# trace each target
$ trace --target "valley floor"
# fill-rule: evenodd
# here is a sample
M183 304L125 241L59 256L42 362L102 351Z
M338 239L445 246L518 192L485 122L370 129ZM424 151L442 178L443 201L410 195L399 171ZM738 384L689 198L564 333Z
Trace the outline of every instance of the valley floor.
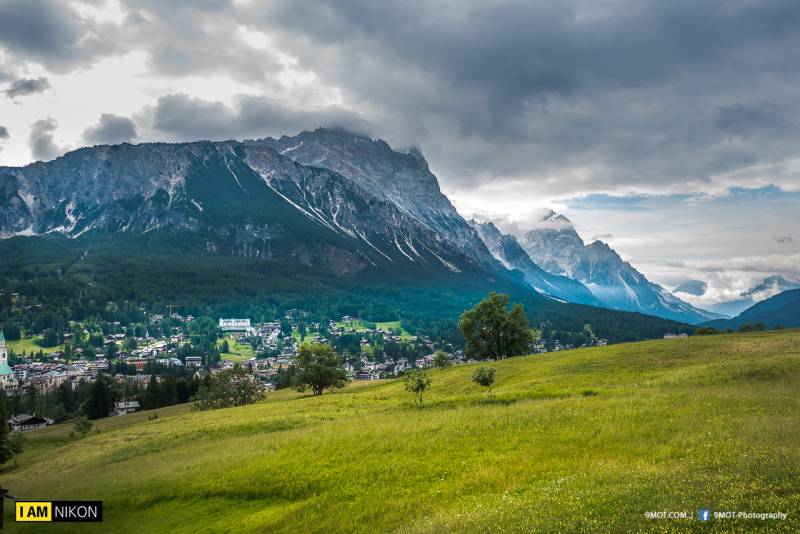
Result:
M185 405L158 410L158 419L148 420L148 412L98 421L100 433L70 438L70 423L28 433L28 446L17 469L6 468L0 475L0 484L23 500L104 500L104 524L15 524L7 504L5 528L11 531L162 532L269 532L622 531L800 531L800 330L777 333L734 334L625 344L514 358L498 363L494 400L469 380L478 363L432 372L432 392L417 410L399 380L355 384L337 393L314 398L287 391L269 393L264 402L240 408L191 413ZM786 520L728 519L696 520L699 509L714 511L787 512ZM686 512L688 519L647 519L647 512Z

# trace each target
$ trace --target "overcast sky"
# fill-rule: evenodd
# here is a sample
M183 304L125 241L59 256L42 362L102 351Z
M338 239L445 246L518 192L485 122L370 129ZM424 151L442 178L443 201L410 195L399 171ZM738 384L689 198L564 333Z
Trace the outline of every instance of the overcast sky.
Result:
M795 0L663 1L412 1L82 0L68 1L0 0L0 166L50 159L78 146L132 141L244 138L295 133L318 126L343 126L386 140L396 148L419 145L446 192L465 216L478 215L499 220L506 231L521 231L547 207L567 214L586 240L604 239L653 280L671 288L690 278L708 282L710 292L696 304L729 298L772 273L800 279L800 2Z

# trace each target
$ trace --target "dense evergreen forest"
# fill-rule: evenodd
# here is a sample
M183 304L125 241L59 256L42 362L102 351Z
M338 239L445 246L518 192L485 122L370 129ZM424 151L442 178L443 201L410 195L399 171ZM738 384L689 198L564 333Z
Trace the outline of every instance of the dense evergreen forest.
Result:
M343 277L324 276L313 268L223 254L179 254L166 243L146 243L131 241L86 242L56 237L16 238L0 241L0 320L39 334L49 329L66 330L69 322L97 318L110 323L133 324L142 322L147 313L164 313L170 308L185 315L247 317L257 322L279 319L286 310L295 308L309 311L313 320L323 321L349 315L372 321L401 321L407 331L460 346L464 343L456 325L461 312L479 302L491 289L509 294L512 301L523 304L531 325L542 332L543 337L577 345L596 336L614 342L660 337L666 332L692 332L691 326L645 315L552 301L518 284L488 280L465 272L463 276L419 276L396 273Z

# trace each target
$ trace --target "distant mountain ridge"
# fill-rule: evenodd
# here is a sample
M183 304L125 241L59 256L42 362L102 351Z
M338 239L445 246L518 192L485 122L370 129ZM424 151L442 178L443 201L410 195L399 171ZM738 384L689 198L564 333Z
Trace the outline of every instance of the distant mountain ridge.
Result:
M800 281L796 280L791 280L779 275L773 275L767 277L747 291L741 293L740 298L730 301L720 302L713 305L709 306L709 310L732 317L741 313L758 302L785 291L800 288Z
M526 281L538 291L542 293L565 301L591 305L599 305L598 300L583 284L569 277L551 274L534 263L513 235L502 234L492 222L478 222L471 219L470 224L476 229L489 250L506 268L520 271L524 276Z
M615 309L639 312L692 323L697 323L721 317L717 314L699 309L683 301L660 286L648 280L645 276L624 260L607 244L598 240L586 245L568 219L551 211L537 222L535 227L524 233L521 245L535 263L552 274L567 276L579 281L588 288L602 305Z
M782 326L787 328L800 327L800 289L793 289L782 292L767 299L756 303L735 317L730 319L715 320L703 324L705 326L711 326L719 329L730 328L736 329L744 324L753 324L759 322L763 323L766 328L773 328L777 326Z

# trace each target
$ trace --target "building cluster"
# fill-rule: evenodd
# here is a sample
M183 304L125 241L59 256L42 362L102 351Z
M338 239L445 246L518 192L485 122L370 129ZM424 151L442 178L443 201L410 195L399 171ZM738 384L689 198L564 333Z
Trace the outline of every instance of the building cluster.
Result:
M310 314L304 310L293 309L285 312L282 320L252 324L250 319L220 318L217 326L230 342L251 346L257 356L238 363L249 371L253 378L267 389L274 389L281 373L295 365L300 341L332 344L340 348L343 358L343 368L352 380L373 380L398 376L412 369L432 368L437 345L425 336L411 336L399 329L382 328L350 316L325 324L307 321ZM80 347L50 353L44 360L31 356L19 356L14 365L9 365L6 343L0 330L0 385L9 395L32 390L39 394L51 391L67 382L74 388L82 379L92 384L100 373L112 376L117 383L127 382L140 387L145 387L153 370L163 366L181 366L188 372L183 375L203 379L209 375L234 367L237 363L226 359L212 364L202 355L191 355L191 340L176 327L155 339L146 332L138 338L124 333L108 334L105 339L106 352L114 358L89 358ZM9 424L18 429L29 429L48 424L48 420L21 413ZM571 345L552 340L534 342L533 352L571 349ZM134 412L140 408L136 401L126 401L115 404L114 415L122 415ZM463 351L450 350L453 364L466 363ZM187 322L193 318L171 313L172 318ZM115 374L121 363L127 364L123 373ZM667 334L664 338L678 338L686 335ZM595 345L606 345L607 341L599 338ZM65 341L69 342L72 334L64 333ZM155 321L164 317L151 315L150 320Z

